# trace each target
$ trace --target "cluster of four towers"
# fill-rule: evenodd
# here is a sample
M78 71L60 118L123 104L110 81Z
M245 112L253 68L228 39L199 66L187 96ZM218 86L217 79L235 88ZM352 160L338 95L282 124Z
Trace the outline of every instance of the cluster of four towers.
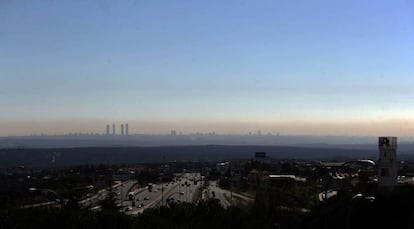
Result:
M120 136L121 135L129 135L129 130L128 123L124 124L121 124ZM110 130L110 126L108 123L106 126L106 135L111 135ZM112 124L112 135L116 135L116 128L115 124Z

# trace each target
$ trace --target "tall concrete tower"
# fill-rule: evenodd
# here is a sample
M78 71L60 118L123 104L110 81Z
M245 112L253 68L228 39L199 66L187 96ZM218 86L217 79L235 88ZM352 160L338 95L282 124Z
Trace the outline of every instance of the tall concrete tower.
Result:
M397 137L379 137L378 147L379 147L378 175L378 182L380 187L392 188L397 185L397 178L398 168L396 151L397 149Z
M128 124L127 122L125 125L125 135L129 135Z
M114 136L116 132L115 131L115 124L113 124L112 127L112 133Z
M121 124L121 135L124 135L124 124Z
M110 126L108 123L106 126L106 135L109 135L110 133Z

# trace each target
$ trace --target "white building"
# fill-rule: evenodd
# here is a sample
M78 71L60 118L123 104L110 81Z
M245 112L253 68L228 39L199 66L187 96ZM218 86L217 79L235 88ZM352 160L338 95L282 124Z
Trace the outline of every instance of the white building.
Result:
M397 146L397 137L379 137L379 141L378 145L379 149L378 174L378 178L379 186L380 187L392 188L397 185L397 179L398 167L396 154Z

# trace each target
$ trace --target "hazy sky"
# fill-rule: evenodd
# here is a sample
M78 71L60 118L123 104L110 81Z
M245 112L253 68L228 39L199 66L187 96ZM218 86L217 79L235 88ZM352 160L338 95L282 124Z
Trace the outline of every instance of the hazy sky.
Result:
M161 133L174 128L183 131L214 131L224 133L246 133L261 128L263 132L321 134L383 134L385 125L394 135L413 135L414 129L414 3L410 1L331 1L297 1L287 0L249 1L237 0L181 1L169 0L90 1L60 0L24 1L0 0L0 135L15 135L36 133L103 132L105 123L131 122L130 132L145 133Z

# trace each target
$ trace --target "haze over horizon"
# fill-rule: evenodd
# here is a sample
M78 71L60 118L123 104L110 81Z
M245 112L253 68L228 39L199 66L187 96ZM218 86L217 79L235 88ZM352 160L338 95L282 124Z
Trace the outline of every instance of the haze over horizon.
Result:
M105 124L130 123L130 133L164 134L173 129L184 132L212 132L228 134L245 134L260 129L263 133L364 136L371 135L413 136L414 130L414 24L414 3L406 1L357 1L335 2L326 0L316 1L207 1L91 1L0 1L0 10L0 136L38 134L91 133L104 133Z

